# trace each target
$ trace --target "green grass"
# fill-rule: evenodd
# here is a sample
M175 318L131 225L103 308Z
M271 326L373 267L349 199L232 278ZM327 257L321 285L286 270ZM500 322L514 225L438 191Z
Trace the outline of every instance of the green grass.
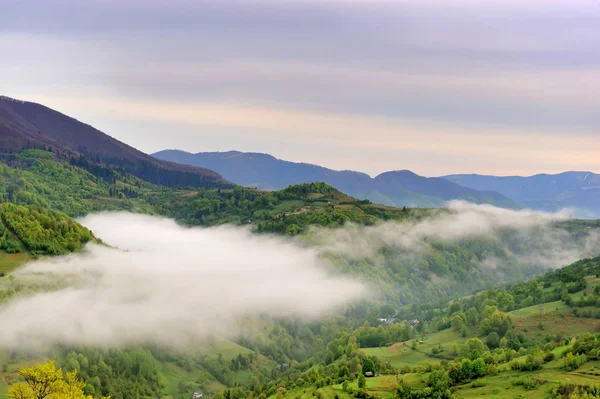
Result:
M381 376L366 379L366 391L372 395L379 398L393 398L395 395L395 390L398 384L397 376ZM324 398L333 398L337 395L340 398L351 398L355 397L349 393L353 390L358 390L358 382L355 380L350 382L348 392L344 392L341 384L330 386L326 386L317 390L322 394ZM316 392L315 387L307 387L290 390L286 392L285 397L307 399L314 399L313 392ZM422 381L424 377L411 374L412 375L401 376L404 380L412 386L425 387L425 385ZM274 395L269 398L276 398Z
M477 380L475 386L471 383L458 386L453 398L457 399L468 398L479 398L483 397L497 399L520 398L543 398L556 385L548 384L543 384L532 390L528 390L520 386L511 385L510 380L513 378L517 378L526 374L515 372L501 373L495 376L488 376ZM480 387L477 385L484 385Z
M426 334L423 340L423 344L417 343L416 351L412 349L412 342L415 340L407 341L404 345L400 342L389 347L375 348L365 348L361 350L367 355L377 357L383 361L388 361L394 367L399 369L405 366L415 366L424 361L437 362L440 360L426 355L428 353L441 345L444 347L444 354L446 354L452 344L455 343L462 344L467 338L462 337L459 333L449 329L430 334ZM418 343L421 338L416 338Z
M368 356L374 356L385 362L389 362L394 368L401 368L405 366L415 366L422 362L430 359L424 353L411 349L409 344L405 345L400 345L382 348L366 348L361 350Z
M167 395L162 399L172 399L189 398L192 392L187 392L183 393L179 391L179 385L180 381L185 381L191 383L195 390L199 384L199 380L204 384L206 393L212 393L226 389L227 388L213 378L207 371L200 369L194 369L193 371L189 372L174 364L168 363L164 363L156 361L156 366L166 385L165 394Z
M561 301L554 301L556 302L551 302L540 305L536 305L529 307L509 312L508 313L513 320L519 318L534 315L540 315L547 314L552 312L561 311L570 308Z
M542 308L538 305L514 311L509 313L511 317L515 331L524 333L528 338L533 339L540 338L550 334L564 336L573 336L587 332L591 333L596 331L600 323L597 319L574 317L571 309L561 301L544 304ZM541 323L543 328L539 328Z
M29 255L25 253L12 254L8 254L3 251L0 251L0 273L8 273L26 262L30 259Z

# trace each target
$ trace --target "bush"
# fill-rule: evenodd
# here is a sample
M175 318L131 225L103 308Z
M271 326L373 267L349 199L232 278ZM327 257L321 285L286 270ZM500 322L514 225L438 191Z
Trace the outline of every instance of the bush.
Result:
M587 359L586 355L582 354L582 355L575 356L571 353L568 353L563 359L563 368L567 370L568 371L573 371L577 369L583 364L587 361Z
M534 380L528 377L517 377L519 378L514 378L510 381L512 385L518 386L522 386L524 388L529 390L534 389L540 384L539 380Z
M480 388L486 386L486 383L480 380L476 380L478 381L474 381L471 385L472 388Z
M544 363L547 363L554 360L555 358L555 354L553 352L549 352L545 354L543 358Z

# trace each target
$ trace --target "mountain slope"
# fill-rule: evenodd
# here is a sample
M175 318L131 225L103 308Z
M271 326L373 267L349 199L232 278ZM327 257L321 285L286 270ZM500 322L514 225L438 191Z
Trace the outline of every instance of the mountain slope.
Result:
M589 172L565 172L558 174L540 174L528 177L514 176L502 177L471 174L443 176L443 178L458 184L478 190L495 190L532 208L553 211L566 207L578 208L581 217L600 217L600 175Z
M82 155L93 161L122 169L152 183L170 186L187 186L213 188L232 186L216 173L207 169L181 165L159 160L113 138L91 126L39 104L16 100L6 97L0 97L0 150L5 153L19 151L24 148L49 148L65 157L70 157Z
M245 153L236 151L199 153L195 154L174 150L165 150L153 154L156 158L178 163L209 168L221 173L225 178L238 184L265 189L280 189L292 184L319 181L325 182L354 197L365 198L377 203L394 206L441 207L446 200L462 199L477 203L487 203L509 208L518 208L519 204L497 193L487 192L480 192L437 178L425 178L408 171L388 172L373 178L364 173L353 171L337 171L310 164L284 161L267 154L257 153Z

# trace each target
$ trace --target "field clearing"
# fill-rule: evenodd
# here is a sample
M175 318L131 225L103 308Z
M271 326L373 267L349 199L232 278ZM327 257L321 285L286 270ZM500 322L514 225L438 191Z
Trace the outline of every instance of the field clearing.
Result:
M536 305L509 312L508 313L513 320L523 317L533 315L547 314L558 311L569 309L569 307L561 301L554 301L556 302L551 302L540 305Z
M446 352L453 343L463 344L466 339L457 332L448 329L425 336L422 344L417 343L417 349L413 351L412 347L413 339L404 343L397 343L388 347L372 348L365 348L361 349L366 355L378 357L381 361L388 361L394 368L401 368L405 366L415 366L424 361L437 362L441 360L426 355L431 349L436 348L442 345ZM421 338L416 338L418 343Z
M192 384L192 388L196 389L198 385L198 381L203 381L205 386L206 393L213 393L227 388L217 381L206 371L202 369L195 369L194 371L188 372L175 364L156 361L156 366L166 385L165 393L166 395L162 399L186 399L190 397L191 392L187 392L183 393L179 391L179 382L184 381Z
M366 392L379 398L393 398L395 395L395 390L398 384L397 376L381 376L366 379ZM339 385L328 386L318 389L324 398L333 399L336 395L340 398L355 398L348 392L344 392L340 383ZM300 388L288 391L285 396L291 398L311 399L315 397L312 393L316 391L314 387L309 387L305 388ZM413 386L422 388L426 386L422 381L424 377L413 374L399 377ZM349 383L349 390L358 390L358 382L356 380ZM276 398L274 395L269 398Z
M516 332L523 332L528 338L543 337L548 334L564 336L574 336L583 333L592 333L597 331L600 326L600 321L594 319L577 317L573 316L572 311L569 307L560 301L544 304L541 308L537 305L508 313L513 321L513 325ZM542 327L540 329L540 322Z
M396 347L393 351L389 347L381 348L367 348L362 350L366 355L378 357L380 360L389 362L394 368L401 368L405 366L415 366L424 361L429 360L429 358L423 353L414 350L408 345Z
M0 273L8 273L30 260L28 253L8 254L3 251L0 251Z
M477 380L475 386L471 383L459 386L453 397L456 398L479 398L483 397L497 399L522 398L543 398L556 385L547 383L537 387L536 389L528 390L520 386L511 385L508 381L512 378L519 378L519 372L508 372L499 374L495 376L488 376ZM484 386L478 387L479 384Z
M216 358L220 355L226 360L230 360L240 354L247 355L254 352L253 351L232 341L224 339L218 339L211 342L208 342L189 352L197 356L207 356L212 358Z

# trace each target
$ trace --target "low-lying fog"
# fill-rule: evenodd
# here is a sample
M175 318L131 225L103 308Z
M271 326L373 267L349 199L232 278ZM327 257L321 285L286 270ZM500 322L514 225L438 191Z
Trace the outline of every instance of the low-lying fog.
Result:
M501 240L508 229L512 229L520 248L515 257L522 264L550 268L560 267L579 259L600 253L600 236L595 228L575 237L553 223L568 219L568 213L553 214L529 211L514 211L453 201L448 210L419 221L401 223L389 222L367 227L351 225L338 229L312 229L308 235L295 240L280 237L252 234L249 228L226 226L214 228L185 228L168 219L125 213L102 213L86 217L80 221L113 248L90 244L84 252L32 263L15 273L17 278L29 280L55 278L75 280L68 288L13 300L0 309L0 347L46 348L54 344L119 345L134 343L151 343L166 346L186 346L213 334L232 338L240 333L239 324L255 316L317 318L373 293L361 281L333 274L321 254L332 252L351 258L372 258L376 263L380 247L394 248L403 256L418 256L432 241L449 242L473 238ZM480 267L493 269L497 260L492 257L481 261Z
M582 235L575 236L555 223L570 220L573 210L565 210L555 213L527 210L510 210L487 205L477 205L462 201L452 201L447 204L447 209L440 212L435 216L416 221L400 223L391 222L368 226L347 225L343 228L334 230L330 229L314 228L305 240L322 251L336 253L354 259L377 258L379 249L383 247L393 247L408 257L418 255L433 242L454 243L461 240L481 238L498 241L503 240L506 233L514 234L513 240L520 246L513 254L521 264L546 268L556 268L565 266L579 259L600 254L600 229L590 229ZM491 257L482 262L481 267L494 267L496 259Z
M232 227L203 228L185 228L168 219L124 213L101 213L80 220L107 244L117 248L89 245L86 252L31 263L16 273L18 278L44 278L35 273L52 273L60 277L81 276L74 287L15 300L0 309L0 347L46 348L52 344L118 345L143 342L169 346L184 346L210 334L231 337L236 336L238 323L246 316L293 316L313 318L340 307L367 294L362 283L343 277L330 275L316 252L280 238L252 234L249 229Z

